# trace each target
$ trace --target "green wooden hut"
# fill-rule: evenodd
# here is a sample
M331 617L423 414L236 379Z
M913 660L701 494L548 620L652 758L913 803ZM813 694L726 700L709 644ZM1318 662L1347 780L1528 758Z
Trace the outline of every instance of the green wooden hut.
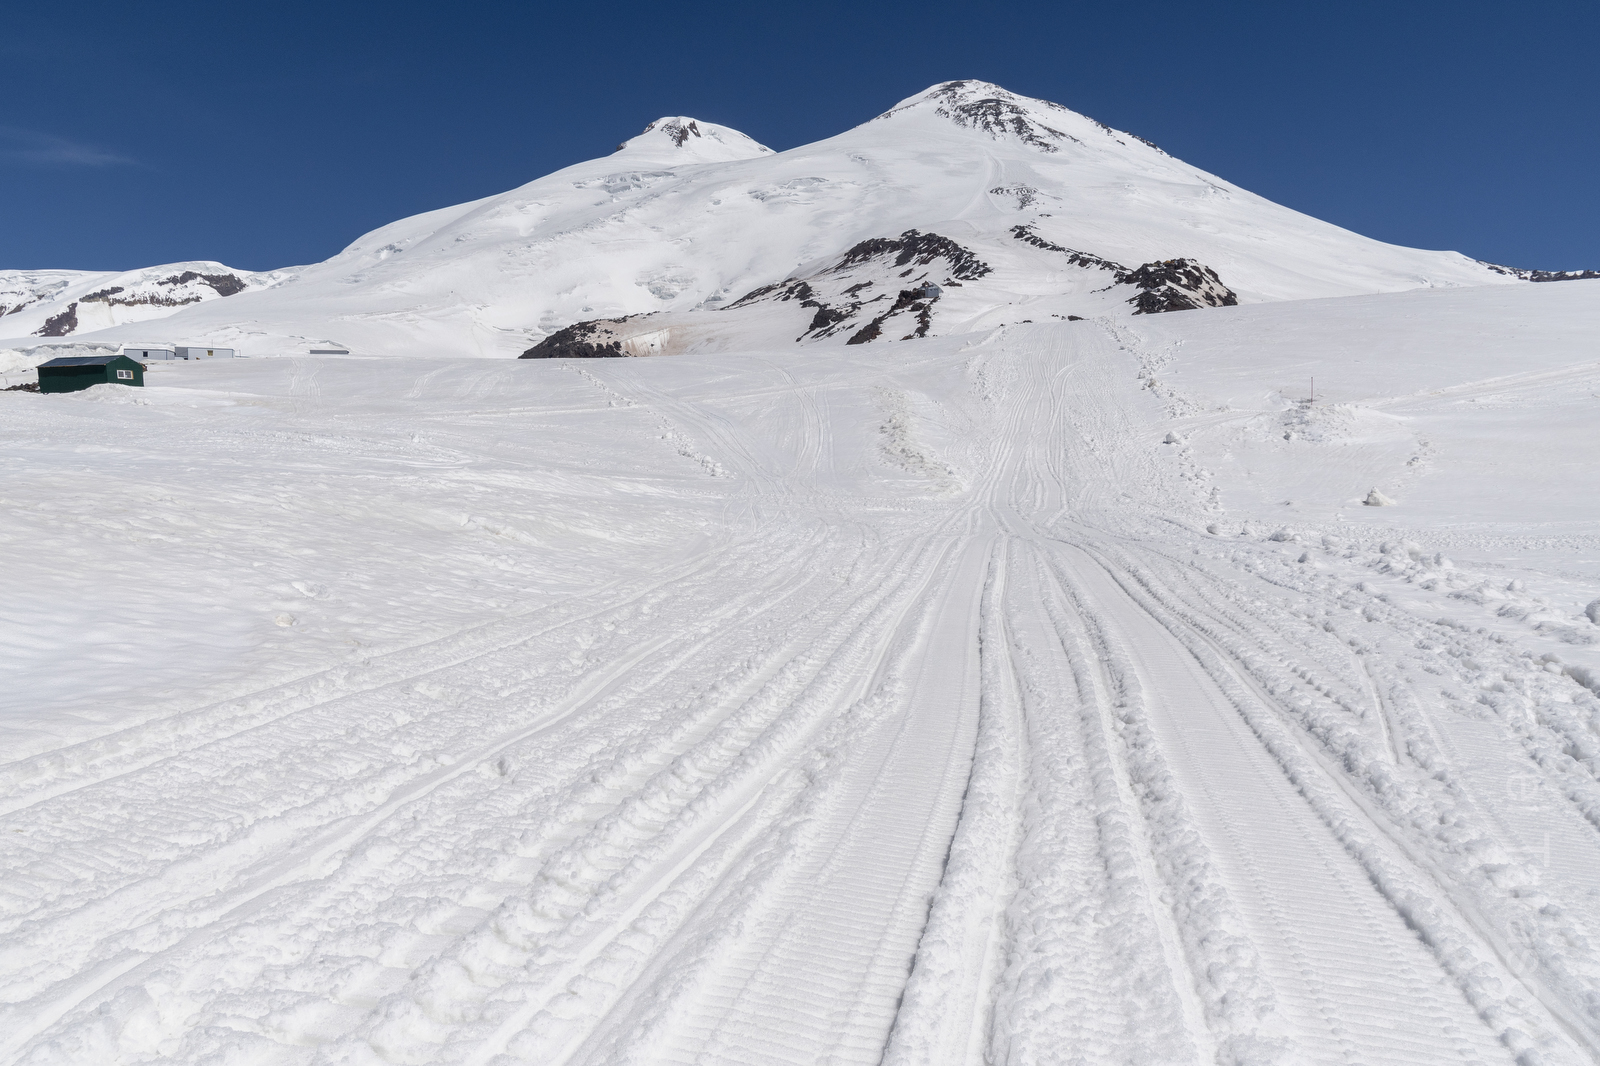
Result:
M144 366L123 354L81 357L61 357L44 362L37 367L40 393L54 393L76 391L103 383L110 383L143 387Z

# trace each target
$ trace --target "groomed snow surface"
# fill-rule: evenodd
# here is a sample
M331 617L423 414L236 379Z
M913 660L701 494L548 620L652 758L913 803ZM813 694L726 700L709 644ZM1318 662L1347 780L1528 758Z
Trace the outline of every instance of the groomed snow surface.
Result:
M152 366L146 388L0 396L0 530L8 555L0 667L0 1060L7 1063L910 1064L1048 1063L1581 1064L1600 1061L1600 614L1600 468L1600 282L1572 282L1317 300L995 329L896 344L579 361L295 358Z

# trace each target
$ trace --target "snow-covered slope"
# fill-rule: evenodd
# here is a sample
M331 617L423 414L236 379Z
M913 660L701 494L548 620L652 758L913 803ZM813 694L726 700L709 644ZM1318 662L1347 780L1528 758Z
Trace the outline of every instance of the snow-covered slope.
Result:
M258 273L238 271L215 262L184 262L120 272L45 270L0 272L0 343L20 344L41 343L32 338L79 337L121 325L152 322L196 304L272 287L292 277L289 271Z
M1258 199L1074 113L977 83L948 83L840 137L783 153L686 116L660 120L617 151L507 194L393 223L323 264L269 276L188 263L119 275L40 271L5 277L16 328L78 341L228 339L251 355L335 345L355 355L152 364L146 383L59 395L0 390L0 790L0 1063L540 1066L1048 1066L1596 1066L1600 1052L1600 472L1600 281L1543 276L1372 242ZM544 355L677 353L673 359L483 360L531 348ZM66 332L72 317L164 315Z
M1593 438L1600 416L1600 281L1388 294L1033 324L861 349L826 343L653 359L557 360L306 358L153 365L143 390L110 385L61 396L0 392L1 542L11 560L0 598L0 1059L25 1066L412 1064L1090 1066L1594 1066L1600 1050L1600 488ZM1363 506L1373 486L1398 502Z
M333 346L376 354L513 356L576 322L671 311L671 320L628 329L659 335L632 346L644 352L760 342L845 343L886 313L914 283L941 285L939 299L914 310L911 298L877 327L880 340L944 335L1006 322L1136 311L1139 301L1184 305L1197 285L1209 295L1197 304L1243 303L1520 281L1517 276L1456 254L1385 245L1279 206L1077 113L978 81L937 85L840 136L776 154L733 130L683 117L661 119L609 157L578 164L506 193L409 218L374 231L325 263L299 269L272 288L180 310L164 321L102 331L104 339L207 340L261 355ZM911 277L896 253L878 262L847 262L863 242L905 241L912 234L948 241L985 270L964 280L945 259L918 261ZM759 288L808 281L823 297L753 301L724 318L691 313L729 307ZM823 306L830 329L811 328Z

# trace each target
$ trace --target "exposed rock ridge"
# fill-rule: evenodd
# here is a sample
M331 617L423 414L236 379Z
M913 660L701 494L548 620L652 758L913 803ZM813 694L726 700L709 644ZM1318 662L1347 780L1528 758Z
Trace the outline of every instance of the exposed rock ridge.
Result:
M1238 298L1222 281L1214 270L1194 260L1181 258L1144 264L1119 278L1117 284L1131 285L1143 290L1126 302L1135 306L1134 314L1150 314L1210 307L1237 306Z
M935 113L950 120L958 126L984 132L997 140L1006 134L1038 150L1051 153L1057 152L1063 142L1083 143L1069 134L1040 122L1032 111L1022 103L1025 99L986 83L962 80L944 83L927 94L927 98L936 102ZM1058 105L1048 105L1063 111Z
M78 326L77 310L79 303L75 300L64 310L48 318L41 329L35 332L35 336L52 337L67 336L76 330Z
M204 297L194 294L179 297L159 292L122 295L128 291L124 286L113 286L80 297L83 302L102 302L109 305L132 306L148 305L159 306L180 306L200 302ZM199 281L223 298L243 291L247 286L243 280L232 274L202 274L191 270L156 281L156 286L167 287L182 286L194 281Z
M203 273L187 270L164 278L131 282L127 285L114 285L81 296L65 309L50 317L34 335L46 337L68 336L79 328L78 311L80 304L91 303L128 307L140 306L177 307L198 303L207 298L202 290L209 289L219 297L227 297L246 290L249 283L233 273Z
M621 341L617 332L607 325L625 323L627 318L592 320L576 323L553 333L522 353L518 358L527 359L556 358L591 358L624 357Z
M1509 267L1480 260L1476 260L1492 271L1503 275L1517 277L1523 280L1538 283L1571 280L1583 280L1600 279L1600 271L1588 270L1549 271Z
M801 307L815 309L812 319L797 341L822 338L841 332L856 324L863 309L893 298L889 306L851 336L849 343L864 343L880 336L886 321L902 313L914 316L918 325L904 339L926 336L932 323L932 308L942 291L926 269L914 280L911 275L942 261L948 268L941 272L945 286L975 280L991 273L993 269L967 248L946 237L912 229L895 238L870 238L851 247L832 265L803 278L792 278L754 290L729 305L730 309L766 300L797 301ZM924 283L910 288L897 288L906 279Z
M1087 268L1096 268L1112 271L1118 275L1116 280L1120 281L1128 272L1128 268L1090 253L1083 252L1061 246L1038 236L1030 225L1014 225L1011 230L1014 237L1038 248L1067 255L1070 263Z
M1225 285L1214 270L1194 260L1182 258L1146 263L1132 269L1092 254L1064 247L1038 236L1029 225L1016 225L1011 230L1014 237L1038 248L1066 255L1072 265L1110 271L1113 275L1113 285L1127 285L1141 290L1125 302L1135 307L1134 314L1152 314L1206 307L1237 306L1237 295Z
M691 135L698 138L702 136L697 121L691 120L685 124L674 121L668 121L661 124L659 128L672 140L675 145L682 147ZM651 123L644 132L657 128L657 123Z

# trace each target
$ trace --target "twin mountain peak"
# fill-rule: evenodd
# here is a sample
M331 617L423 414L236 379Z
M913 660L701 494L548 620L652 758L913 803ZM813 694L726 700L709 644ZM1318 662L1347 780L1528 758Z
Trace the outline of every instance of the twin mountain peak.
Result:
M1514 284L1600 275L1501 268L1455 253L1390 246L1290 210L1191 166L1144 140L1057 105L974 80L938 84L842 134L778 152L733 129L684 115L660 118L606 157L579 163L501 194L400 220L365 235L324 263L255 274L212 263L170 264L132 272L31 271L0 274L0 346L46 335L102 342L220 343L250 355L332 347L373 354L440 356L608 356L792 345L889 345L1013 324L1226 308L1231 305L1444 287ZM236 280L192 285L168 295L165 280L185 275ZM94 296L120 286L117 301Z

